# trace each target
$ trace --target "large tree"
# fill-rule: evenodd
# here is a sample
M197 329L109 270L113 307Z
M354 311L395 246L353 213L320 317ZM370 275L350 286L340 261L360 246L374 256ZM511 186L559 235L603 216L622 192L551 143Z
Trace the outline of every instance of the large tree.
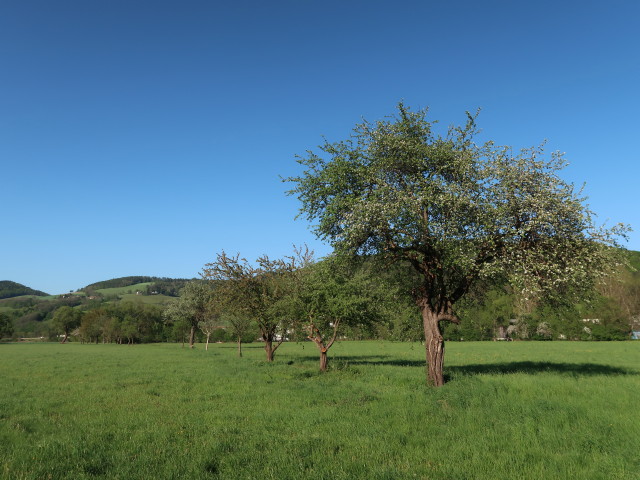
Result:
M544 295L570 295L591 288L595 279L611 264L618 238L627 231L623 224L610 229L597 228L580 192L559 177L559 172L567 164L558 152L546 157L542 147L513 154L511 148L495 146L492 142L475 144L476 118L468 113L465 125L449 128L446 134L437 134L424 109L414 112L399 103L397 115L374 123L366 122L356 126L348 140L320 145L320 155L310 151L297 161L307 169L301 175L287 180L296 184L289 194L297 195L302 204L301 213L315 223L315 234L331 243L339 254L382 253L412 269L417 280L411 291L420 310L425 335L428 384L443 385L444 342L440 325L441 321L460 322L453 307L476 283L501 277L507 279L528 298Z

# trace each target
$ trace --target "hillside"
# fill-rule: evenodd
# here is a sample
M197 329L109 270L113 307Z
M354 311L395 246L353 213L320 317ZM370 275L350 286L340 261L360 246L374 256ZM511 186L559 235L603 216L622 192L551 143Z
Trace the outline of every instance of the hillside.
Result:
M5 280L0 282L0 299L11 298L26 295L43 296L47 296L48 294L44 292L32 289L23 285L12 281Z
M159 294L176 297L189 279L175 279L164 277L138 276L128 276L98 282L88 285L81 290L90 295L94 292L105 294L113 294L134 293L139 292L144 295Z
M8 318L17 337L48 337L52 336L51 321L58 309L65 306L85 312L98 308L108 308L115 311L133 308L159 318L159 313L164 306L174 300L188 280L184 279L174 279L163 277L131 276L97 282L75 292L56 295L47 295L14 282L6 281L0 283L4 297L0 295L0 314Z
M128 276L126 277L122 277L96 282L92 284L86 286L83 290L90 289L98 290L115 288L126 287L142 283L149 283L159 279L158 277L142 276Z

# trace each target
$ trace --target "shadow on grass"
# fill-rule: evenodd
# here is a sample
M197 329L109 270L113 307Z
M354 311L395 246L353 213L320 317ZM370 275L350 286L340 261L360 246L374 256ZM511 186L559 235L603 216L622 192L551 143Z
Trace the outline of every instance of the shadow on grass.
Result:
M209 345L215 345L215 348L222 349L232 349L237 350L238 348L237 343L225 342L221 343L213 342ZM259 349L264 350L264 344L260 343L242 343L242 350L249 349L249 350L254 349Z
M586 376L609 375L638 375L639 371L614 366L592 363L570 363L548 362L537 362L525 361L523 362L512 362L485 364L474 364L457 366L445 367L445 372L450 375L509 374L525 373L526 374L553 373L567 375L575 377Z
M523 373L528 374L551 373L561 374L575 377L605 375L640 375L638 370L593 363L569 363L524 361L522 362L511 362L449 366L445 365L445 376L449 378L460 375L503 374L514 374ZM405 367L425 367L425 361L394 359L388 356L337 356L330 359L343 365L383 365ZM317 361L318 357L305 356L300 360L311 361Z

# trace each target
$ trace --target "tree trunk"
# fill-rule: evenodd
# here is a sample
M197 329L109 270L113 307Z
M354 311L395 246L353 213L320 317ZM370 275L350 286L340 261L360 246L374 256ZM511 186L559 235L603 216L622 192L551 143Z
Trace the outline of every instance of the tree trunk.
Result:
M333 334L331 339L325 344L323 340L323 337L319 330L313 322L313 318L308 326L309 332L308 338L314 342L320 351L320 372L327 372L328 360L327 353L337 338L338 327L340 323L339 319L334 320L333 327Z
M321 348L320 351L320 371L322 372L326 372L328 363L327 350L326 348Z
M268 363L269 362L273 362L274 360L274 355L275 349L273 348L273 344L271 339L265 339L265 350Z
M429 305L421 307L422 313L424 330L427 368L427 384L434 386L442 386L444 383L443 366L445 346L443 337L440 328L438 314L432 311Z
M242 345L241 338L242 337L238 336L237 341L238 353L238 357L242 357Z
M191 327L189 339L189 346L190 348L194 348L195 338L195 329L196 327L192 325Z
M59 343L66 343L66 342L68 338L68 333L66 332L65 331L64 336L61 342Z
M206 343L205 350L208 351L208 347L211 333L207 333L206 339Z

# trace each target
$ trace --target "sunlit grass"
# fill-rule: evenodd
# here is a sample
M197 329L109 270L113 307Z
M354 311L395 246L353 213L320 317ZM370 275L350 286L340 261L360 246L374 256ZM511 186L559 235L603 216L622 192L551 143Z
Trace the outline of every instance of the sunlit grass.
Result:
M191 351L172 344L127 346L70 344L0 345L0 477L9 479L76 478L198 478L429 479L639 478L638 447L640 420L636 412L640 388L640 343L564 343L558 342L448 343L446 356L448 384L438 390L425 387L423 349L419 344L380 342L342 342L331 349L330 372L320 375L316 348L311 344L284 344L277 352L275 364L264 363L264 352L257 343L247 346L244 358L237 359L234 345L219 344Z

